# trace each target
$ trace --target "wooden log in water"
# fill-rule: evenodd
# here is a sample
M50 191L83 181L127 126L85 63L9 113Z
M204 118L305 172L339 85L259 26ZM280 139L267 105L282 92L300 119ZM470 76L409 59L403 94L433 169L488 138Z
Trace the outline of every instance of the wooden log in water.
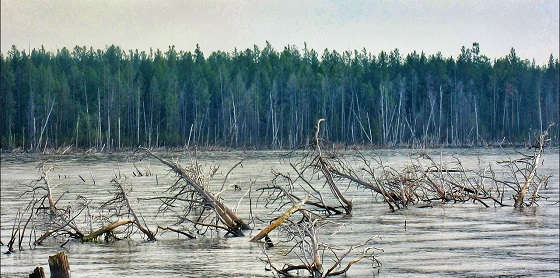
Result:
M303 200L295 204L289 209L281 216L275 220L269 225L262 230L257 235L253 237L250 241L257 241L263 238L268 235L268 234L279 226L285 221L295 212L300 209L302 205L307 201Z
M83 237L80 241L85 242L91 241L95 239L105 233L111 231L116 228L123 225L129 224L134 222L134 220L129 218L124 218L112 223L97 230L88 235Z
M34 269L33 273L29 274L29 278L46 278L43 267L42 267L39 266Z
M51 275L50 277L53 278L70 278L70 269L67 256L64 252L60 252L55 255L49 257L48 261Z

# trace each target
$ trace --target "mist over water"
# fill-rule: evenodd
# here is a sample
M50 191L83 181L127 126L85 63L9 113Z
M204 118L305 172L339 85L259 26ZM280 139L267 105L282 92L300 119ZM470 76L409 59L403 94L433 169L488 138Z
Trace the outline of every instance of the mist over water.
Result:
M324 227L319 236L320 240L345 249L374 236L376 248L383 249L376 255L383 265L374 271L367 260L354 265L348 273L348 277L431 277L438 276L461 277L527 276L534 277L559 277L559 163L558 148L545 153L541 173L553 175L546 189L541 190L542 199L539 206L518 211L511 207L487 208L472 203L435 205L431 208L411 208L391 212L384 202L369 191L353 186L340 185L346 197L353 200L354 208L351 216L328 218L338 224ZM168 233L154 242L147 242L136 234L132 239L108 243L68 243L63 250L54 241L32 250L25 246L25 250L6 255L6 246L1 247L1 277L26 277L36 266L42 265L48 273L48 256L62 250L68 253L72 277L220 277L273 276L259 259L264 257L261 244L248 242L265 224L257 223L256 229L247 232L245 237L223 237L224 233L190 240ZM58 196L67 191L60 203L65 206L74 202L79 195L88 196L94 207L111 197L110 179L120 172L134 186L129 197L136 212L142 215L151 229L160 224L174 222L173 214L156 215L160 204L157 200L136 200L143 197L152 197L164 190L175 178L155 160L147 159L136 161L131 154L98 155L53 156L48 159L58 167L49 175L55 185L53 195ZM243 157L243 167L238 167L230 174L227 182L228 190L223 193L224 203L232 209L236 208L239 200L247 191L251 182L254 189L265 185L272 179L271 170L289 171L288 159L283 152L258 151L254 152L204 152L195 154L202 165L219 165L218 176L210 185L212 192L219 192L225 173ZM1 238L4 245L9 241L13 220L17 210L24 207L28 200L20 197L28 183L39 177L36 167L44 157L35 155L8 155L2 155L1 176ZM455 155L461 159L465 168L472 169L506 157L501 149L450 149L442 151L432 150L430 154L445 161ZM377 152L390 165L401 168L409 159L410 150L385 150ZM253 189L252 193L253 215L265 219L273 218ZM278 266L287 261L282 255L288 246L281 245L266 251ZM247 195L237 209L239 216L248 222L251 218ZM163 156L185 162L192 158L192 154L168 153ZM134 164L141 170L150 169L154 176L133 177ZM273 240L279 239L276 231L270 234ZM242 190L234 191L232 184L240 186ZM294 153L291 159L296 159L301 154Z

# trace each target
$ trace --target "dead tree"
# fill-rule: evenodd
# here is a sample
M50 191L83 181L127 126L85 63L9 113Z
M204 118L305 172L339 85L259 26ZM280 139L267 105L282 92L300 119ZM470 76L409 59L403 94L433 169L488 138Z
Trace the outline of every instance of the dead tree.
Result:
M313 160L314 163L312 165L317 169L321 171L331 191L338 201L342 206L346 212L346 214L350 214L352 210L352 202L346 199L334 181L332 175L330 171L331 166L328 159L325 158L321 149L321 141L319 136L320 130L320 125L325 119L320 119L317 123L316 127L315 136L315 157Z
M547 130L538 136L536 144L532 146L533 150L532 154L528 155L520 152L521 158L497 162L503 167L507 169L509 173L509 180L495 181L498 183L504 184L513 190L514 208L520 208L535 205L537 200L541 197L539 194L540 189L546 187L550 178L550 175L545 176L539 175L537 169L543 164L542 157L546 143L551 140L548 137L548 130ZM530 196L529 201L524 200L528 193Z
M262 250L266 258L260 259L266 264L267 268L273 271L278 275L282 276L293 277L295 272L295 276L299 276L299 271L304 271L309 277L326 277L340 275L346 273L352 265L366 259L370 260L374 268L379 267L380 263L375 257L375 252L383 250L373 247L373 241L370 239L361 244L353 246L341 253L336 252L340 249L321 242L319 238L319 231L322 226L330 223L319 218L310 221L305 215L300 221L296 222L288 220L291 223L281 226L285 242L289 251L285 256L293 257L297 257L297 263L286 262L279 266L270 257L265 249ZM330 261L330 266L326 267L324 263ZM353 256L353 258L348 260L348 256Z
M251 239L251 241L258 241L262 239L263 238L267 237L270 232L277 228L283 223L287 220L288 220L291 215L297 211L305 204L306 200L301 200L301 201L295 204L289 209L279 217L272 221L272 223L266 227L258 234Z
M542 156L547 138L546 133L540 136L532 154L528 155L519 153L523 157L497 162L503 171L496 172L491 162L487 167L476 169L466 169L459 158L455 157L449 162L436 161L426 153L415 154L408 163L398 169L385 165L379 157L366 157L361 153L357 153L357 159L360 163L359 171L345 160L338 157L331 158L328 170L336 180L345 180L362 187L373 191L382 197L392 211L412 205L428 206L435 202L448 203L462 203L471 202L479 204L485 207L496 206L500 207L507 206L521 207L535 205L540 196L538 191L547 185L550 176L538 174L537 169L542 163ZM513 204L508 204L508 192L513 192ZM530 197L528 201L523 200L528 193Z
M201 165L195 162L185 167L176 162L171 162L164 159L153 153L147 149L142 149L146 153L168 167L179 178L166 191L171 196L159 197L163 204L163 211L169 210L175 207L180 203L182 211L179 216L179 221L175 224L190 224L201 234L210 228L224 230L235 236L243 236L243 230L247 230L251 228L236 214L229 208L223 204L219 197L210 192L206 186L206 182L213 176L217 169L211 170L209 174L205 175L201 169Z
M50 237L55 237L60 235L65 237L68 236L72 238L81 238L85 235L77 225L75 219L88 207L88 202L85 198L80 200L75 207L68 206L64 209L57 207L58 203L64 195L63 194L55 201L52 191L52 185L49 179L49 173L55 167L47 167L45 163L41 163L40 168L41 177L32 184L29 189L24 194L32 194L32 202L36 204L33 217L39 224L37 228L43 231L41 236L33 242L35 245L40 244L46 239Z
M113 196L114 197L100 205L102 209L107 209L112 212L112 218L117 218L118 220L106 226L82 239L84 241L88 241L95 238L100 234L110 231L117 227L131 223L146 236L149 241L153 241L156 240L155 235L148 227L147 225L141 223L137 215L131 205L125 189L123 185L126 181L126 176L120 176L120 175L110 180L114 188Z
M19 250L23 250L22 245L26 236L29 238L28 247L32 248L36 245L41 245L48 239L57 239L64 242L62 246L71 240L77 240L82 242L96 240L100 235L114 236L113 231L118 227L134 225L139 230L147 236L148 240L155 240L155 235L146 225L142 225L136 213L131 206L121 180L116 178L112 181L115 189L113 198L103 204L100 210L107 209L113 214L101 214L102 222L109 222L96 230L87 233L80 225L77 220L81 218L84 211L90 211L89 200L83 196L79 196L77 200L64 207L58 204L65 194L61 194L57 199L53 194L54 187L49 178L49 173L55 167L48 167L43 162L40 166L40 178L32 182L27 190L22 194L22 198L31 198L23 211L18 213L13 228L12 237L8 245L8 252L14 252L14 244L18 242ZM93 226L91 221L89 227Z
M332 171L331 158L336 156L333 151L327 151L322 140L319 136L320 130L320 125L325 119L320 119L317 124L315 132L315 140L311 150L305 153L301 158L294 162L290 162L291 171L284 173L272 170L274 177L270 184L258 189L261 193L260 197L264 196L265 200L265 207L275 206L275 211L282 210L285 206L294 205L304 199L305 199L305 205L308 205L308 210L321 214L327 215L340 214L351 214L352 208L352 202L344 197L334 178ZM306 198L302 198L297 194L305 194ZM333 198L338 204L330 204ZM328 188L330 192L325 192L324 188Z

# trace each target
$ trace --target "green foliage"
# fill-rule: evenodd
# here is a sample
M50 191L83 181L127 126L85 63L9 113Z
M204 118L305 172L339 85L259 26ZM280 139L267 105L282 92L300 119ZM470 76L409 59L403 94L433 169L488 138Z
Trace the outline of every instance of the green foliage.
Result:
M559 61L551 55L547 64L541 66L519 57L513 48L503 57L493 60L483 55L477 42L470 48L463 47L457 58L415 52L402 56L398 49L376 55L363 50L339 52L326 49L320 54L305 45L303 51L289 45L278 52L267 42L265 47L228 52L218 51L205 55L197 44L194 51L177 51L173 45L165 51L126 51L114 45L102 50L77 46L72 49L63 48L51 54L42 47L27 53L13 46L6 54L0 54L0 137L2 148L21 147L34 150L77 143L80 148L94 147L112 149L122 147L149 146L219 145L236 147L293 148L310 142L316 120L325 118L328 124L323 131L329 141L344 144L375 144L384 145L437 144L452 145L493 143L504 139L510 142L525 142L530 134L555 123L552 140L558 142L558 121Z

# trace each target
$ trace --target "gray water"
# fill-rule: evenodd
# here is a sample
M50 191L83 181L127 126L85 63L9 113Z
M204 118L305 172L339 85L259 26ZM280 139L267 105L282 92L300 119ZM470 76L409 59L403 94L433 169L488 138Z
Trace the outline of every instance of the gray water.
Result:
M553 175L548 187L540 193L549 199L539 201L540 206L519 211L510 207L498 208L485 208L471 204L454 204L437 205L431 208L410 208L394 212L368 191L351 186L345 189L345 196L353 200L354 206L352 216L331 218L336 223L322 231L320 239L331 245L346 248L374 236L376 248L383 249L375 254L383 266L374 270L367 261L354 265L348 273L348 277L440 277L488 277L501 276L559 277L559 211L558 148L545 154L541 173ZM259 259L264 257L261 244L248 242L265 224L257 222L257 227L245 236L235 238L212 235L191 240L180 238L173 234L166 234L155 242L147 242L136 234L132 239L108 243L68 243L62 248L55 242L18 252L5 254L7 247L1 246L1 277L26 277L37 266L43 266L48 273L47 257L63 249L68 254L73 277L248 277L273 276ZM60 202L63 206L73 203L78 195L87 196L96 205L110 198L110 179L116 174L126 175L128 182L134 185L131 193L132 205L146 220L150 228L173 221L172 215L157 215L158 201L135 201L140 197L150 197L160 193L173 178L167 170L154 160L145 159L135 163L141 170L150 169L154 176L136 177L132 175L134 158L129 154L76 156L48 156L57 167L50 176L53 183L59 184L53 189L54 197L68 191ZM197 159L204 165L219 165L218 176L211 186L213 192L219 191L225 174L239 159L244 158L243 167L236 168L230 175L226 184L228 189L222 195L230 208L236 208L239 200L249 188L249 183L254 190L270 181L272 169L287 171L289 166L282 152L217 152L197 153ZM26 184L39 177L36 167L43 156L31 155L2 155L1 174L1 238L4 245L9 241L13 220L17 210L25 205L28 200L20 197ZM505 158L503 149L455 149L430 152L444 160L455 154L463 161L466 168L475 168L479 165ZM406 150L379 151L383 160L397 167L408 161L410 152ZM281 256L287 247L280 245L267 251L278 267L286 259ZM249 203L246 196L236 211L244 220L250 219ZM253 215L269 220L271 216L261 205L253 203ZM187 161L192 155L171 153L164 156ZM243 190L234 191L231 184L238 184ZM273 232L270 237L274 240L280 235Z

